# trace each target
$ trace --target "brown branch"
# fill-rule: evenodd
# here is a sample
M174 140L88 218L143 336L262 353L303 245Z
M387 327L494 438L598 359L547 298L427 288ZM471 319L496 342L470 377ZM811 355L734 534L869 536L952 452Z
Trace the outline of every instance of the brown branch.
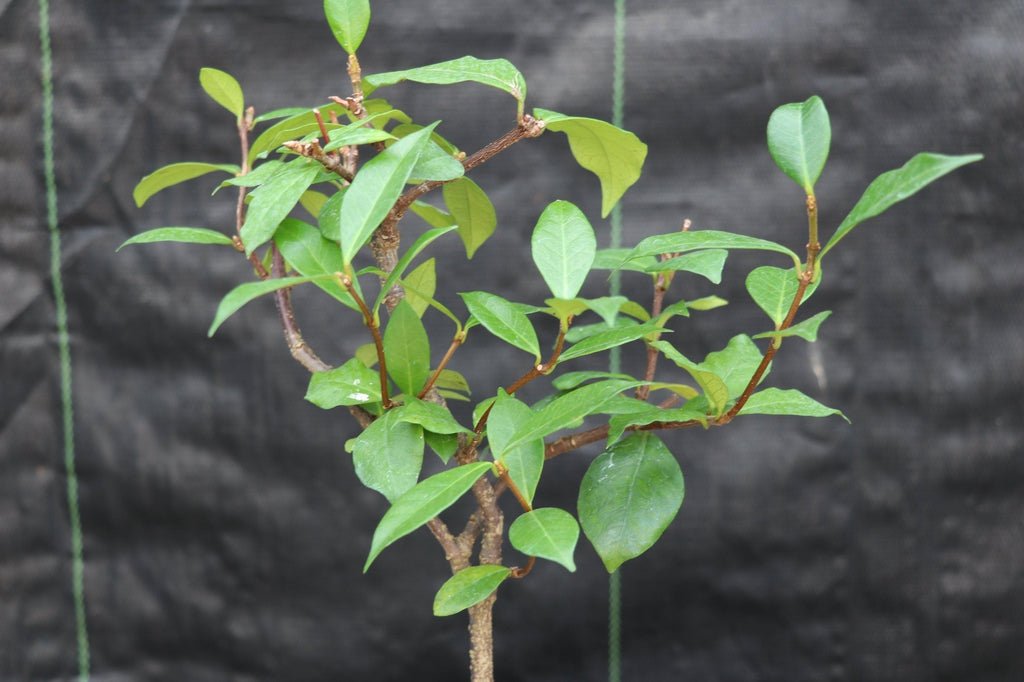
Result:
M356 303L363 315L365 326L370 330L376 349L377 354L383 407L387 410L393 406L388 393L388 381L385 354L383 344L378 325L372 313L356 290L352 278L345 274L338 273L338 280L343 287L347 289L349 293Z
M644 378L645 383L638 387L635 394L636 398L642 400L647 400L650 392L650 383L654 379L660 352L648 342L646 350L647 360ZM658 273L655 279L652 305L651 318L656 319L661 315L665 294L668 289L669 282L663 273Z
M324 152L318 141L314 140L306 143L295 141L287 141L282 145L295 153L318 162L328 171L334 173L347 182L351 182L354 176L345 165L345 161L340 154Z
M461 345L465 339L465 333L460 331L453 339L447 351L437 367L417 397L422 399L430 392L437 380L440 374L445 368L451 359L455 352Z
M445 523L439 517L435 517L425 524L445 551L445 558L449 563L453 574L469 566L469 553L452 534Z

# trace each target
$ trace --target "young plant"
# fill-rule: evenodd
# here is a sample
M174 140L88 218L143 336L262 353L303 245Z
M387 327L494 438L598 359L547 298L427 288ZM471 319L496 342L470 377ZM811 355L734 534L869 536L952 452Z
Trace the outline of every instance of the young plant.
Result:
M346 445L359 480L391 503L372 536L364 571L393 543L424 526L434 535L450 564L452 576L439 587L433 606L436 616L469 613L471 680L493 680L492 608L501 583L526 578L538 559L555 562L572 572L580 529L610 572L651 548L672 521L684 500L684 481L678 463L656 432L691 427L716 428L746 414L825 416L842 414L793 389L759 388L786 337L814 341L829 311L798 320L800 307L822 282L822 261L852 229L958 167L982 157L921 154L875 180L825 243L820 243L815 185L828 157L831 134L828 113L819 97L779 107L768 120L767 144L774 162L804 191L808 224L804 256L781 244L731 232L690 229L647 237L631 249L602 249L584 212L568 201L553 200L538 217L530 245L537 272L552 294L546 301L515 302L485 290L459 292L466 312L452 311L436 298L437 262L424 256L436 240L459 237L470 259L498 227L494 206L468 174L512 145L552 131L566 135L574 159L599 178L604 217L638 178L648 149L634 134L598 120L525 107L527 84L511 62L467 57L401 71L364 75L356 54L370 21L368 0L325 0L326 22L347 55L351 94L325 97L322 107L255 113L234 77L216 69L202 68L199 84L232 115L240 144L239 164L187 162L168 165L143 178L133 192L137 205L170 186L211 173L226 175L218 188L237 187L234 233L191 227L162 227L134 236L123 245L167 241L230 246L250 262L256 280L238 285L221 300L208 334L259 295L273 295L291 355L312 374L306 399L324 409L346 408L363 431ZM763 333L735 335L726 346L698 361L686 357L667 339L669 322L725 304L718 298L668 300L677 274L692 273L718 284L730 250L760 250L784 259L749 272L746 289L771 322ZM441 85L469 81L506 91L517 103L510 131L468 156L442 135L440 121L419 125L377 93L402 81ZM336 368L323 361L301 334L292 306L290 288L313 284L340 304L339 312L365 325L368 343ZM459 423L445 402L469 399L469 380L447 367L453 355L485 331L510 346L523 367L502 386L488 387L470 423ZM581 480L576 512L548 506L534 496L548 461L601 440L606 445ZM622 270L650 280L653 292L649 306L620 296L580 298L583 281L594 271ZM647 355L643 376L572 370L575 359L628 345ZM403 250L398 226L410 210L432 226ZM551 376L552 394L531 406L516 397L524 385ZM427 314L445 316L452 324L451 338L431 340L421 319ZM524 559L505 560L506 518L498 502L509 492L520 508L507 528L507 541ZM555 317L558 334L550 350L541 346L532 318ZM476 507L458 529L446 509L468 494ZM427 448L447 466L441 473L420 478ZM300 204L314 221L291 217ZM437 193L444 208L423 199ZM663 356L672 365L666 374L658 362Z

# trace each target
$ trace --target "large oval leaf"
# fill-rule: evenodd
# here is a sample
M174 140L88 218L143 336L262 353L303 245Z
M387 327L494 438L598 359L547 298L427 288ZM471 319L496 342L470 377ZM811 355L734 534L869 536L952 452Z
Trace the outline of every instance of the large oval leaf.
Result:
M365 36L370 20L371 13L369 0L324 0L324 10L328 23L335 38L347 53L354 54Z
M838 415L848 422L850 421L841 411L826 406L795 389L785 389L769 388L752 394L741 411L740 415L749 415L753 414L822 417Z
M532 257L553 295L561 299L573 299L579 292L595 258L597 246L593 228L581 210L571 202L559 200L549 204L539 217L531 239Z
M775 163L809 195L813 194L813 188L823 169L829 152L831 136L829 116L822 100L817 96L813 96L804 102L787 104L779 107L770 116L767 128L767 139L769 151Z
M928 153L921 153L916 155L900 168L882 174L873 181L841 224L821 252L822 257L851 230L862 222L880 214L896 203L911 196L935 180L964 165L981 160L983 156L979 154L952 156Z
M383 337L383 344L388 373L403 393L407 396L415 396L424 385L430 374L430 348L428 335L417 313L406 301L401 300L392 312Z
M274 234L274 241L285 259L300 275L310 277L321 275L330 275L343 271L343 266L340 252L335 243L323 237L321 233L316 227L297 219L284 219ZM358 311L359 307L349 293L332 276L314 280L317 286L349 308ZM358 280L353 277L353 282L358 292Z
M428 84L450 84L471 81L497 88L510 94L519 101L520 112L526 95L526 84L522 75L511 63L504 59L483 60L470 56L416 68L369 75L364 77L364 82L375 88L395 84L405 80Z
M441 472L422 481L397 500L385 514L375 530L369 554L364 566L364 573L383 549L423 525L453 504L470 489L473 485L492 465L487 462L477 462Z
M484 191L470 178L464 177L443 186L443 199L457 228L466 250L467 258L471 259L477 250L494 232L497 222L494 206Z
M271 239L278 227L291 211L319 173L320 165L299 159L288 164L274 175L266 182L252 192L252 197L240 235L248 255Z
M346 265L350 264L355 254L367 242L399 197L436 124L435 123L400 140L365 164L347 189L340 213L342 255Z
M136 244L162 242L178 242L183 243L206 244L233 245L232 240L222 233L203 228L181 227L163 227L149 230L139 234L123 242L117 249L117 252L128 245Z
M480 291L460 294L471 314L490 332L499 338L514 346L534 355L539 362L540 357L539 342L534 329L528 317L512 303L496 295Z
M557 562L571 572L575 572L576 568L573 556L579 533L579 526L574 518L566 511L556 508L538 508L517 518L509 528L509 539L512 546L525 554L542 558Z
M635 134L621 129L607 122L590 118L568 116L556 112L535 108L534 115L544 121L548 130L566 133L572 153L580 165L598 176L602 190L602 217L606 217L628 188L638 180L647 154L647 145L640 141Z
M650 433L640 433L631 436L609 449L593 461L582 481L578 501L579 518L584 532L595 548L609 573L613 572L624 562L640 555L653 545L676 516L684 498L684 480L678 464L665 445Z
M511 575L511 568L499 565L480 565L465 568L454 575L443 584L436 595L433 606L433 615L441 617L456 614L482 601L491 595L503 581Z
M654 235L643 240L628 253L627 260L671 253L680 253L702 249L730 249L763 250L785 254L793 260L795 266L799 267L801 263L800 259L793 251L782 245L763 239L718 230L696 230L698 231L678 232L661 235Z
M241 121L244 109L244 98L242 90L236 79L226 72L213 68L206 67L200 70L200 83L205 92L215 101L236 116L236 120Z
M239 166L228 164L216 164L197 162L182 162L165 166L142 178L133 191L133 199L139 208L154 194L166 188L180 183L212 172L219 171L234 174L240 171Z
M424 431L419 425L401 421L398 410L390 410L374 422L350 443L353 456L355 472L364 485L380 493L393 503L415 486L422 467L424 448Z
M633 325L625 327L612 328L607 331L598 333L588 337L571 346L563 352L559 358L560 363L565 361L617 347L639 339L653 332L662 331L656 322L649 322L639 325Z

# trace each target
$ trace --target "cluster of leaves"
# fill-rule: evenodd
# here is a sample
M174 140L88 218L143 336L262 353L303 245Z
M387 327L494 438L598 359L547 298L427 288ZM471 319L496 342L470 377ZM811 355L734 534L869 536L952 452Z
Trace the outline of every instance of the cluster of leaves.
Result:
M375 531L365 568L388 546L441 514L490 473L515 490L524 510L508 528L508 542L523 554L556 562L572 572L580 527L610 572L649 549L677 514L684 497L684 478L675 457L653 431L697 424L707 427L726 423L738 414L822 416L842 414L793 389L756 388L768 372L770 355L787 336L814 342L828 310L796 322L793 314L821 283L821 261L850 230L956 168L981 157L922 154L874 180L823 248L817 244L816 207L806 261L784 245L745 235L708 229L653 235L629 249L599 249L594 228L580 209L569 201L553 200L538 217L530 243L533 260L552 297L524 304L481 289L459 293L467 311L462 316L436 300L437 260L423 256L435 241L457 233L469 259L487 242L499 223L486 191L466 176L467 156L440 133L440 122L420 125L375 92L403 81L440 85L470 81L503 90L517 100L516 123L566 134L574 158L599 178L604 217L640 175L647 148L637 137L606 122L539 109L525 115L526 80L509 61L468 58L363 77L361 97L251 116L237 80L220 70L202 69L201 87L234 116L240 131L267 124L244 153L242 165L192 162L168 165L145 177L134 190L138 206L166 187L210 173L228 175L218 187L241 187L248 206L236 236L196 227L164 227L140 234L124 244L171 241L234 246L262 268L262 280L241 284L224 296L208 333L257 296L310 282L361 318L375 338L339 367L313 373L306 398L320 408L355 407L370 415L366 429L347 444L358 478L391 504ZM786 266L764 265L748 273L746 289L773 325L760 334L740 334L698 362L685 357L667 338L669 321L725 304L715 296L647 306L622 296L579 297L585 279L595 271L620 270L640 275L666 291L678 273L690 273L718 285L730 250L759 250L787 257ZM831 134L827 109L818 97L777 108L768 122L768 148L777 165L802 188L815 207L814 187L828 156ZM581 480L577 511L532 506L554 434L581 426L587 417L599 417L606 427L606 447ZM470 382L445 365L477 326L524 354L524 379L504 388L491 388L475 408L473 425L460 424L443 400L470 400ZM415 187L424 191L441 186L441 207L414 197L406 207L430 224L388 270L379 262L357 268L380 226L393 218ZM667 380L588 371L563 371L573 360L633 343L667 359L677 370ZM506 565L482 564L460 570L439 589L433 610L439 615L453 614L484 599L515 572ZM326 0L329 27L345 51L354 56L371 16L366 1ZM450 352L438 363L422 318L431 311L446 316L454 326ZM514 396L521 383L552 374L553 394L531 406ZM531 316L553 316L561 332L546 360ZM348 175L322 161L358 149L374 156ZM429 448L449 468L421 480L424 457ZM389 292L397 285L404 291L377 335ZM274 257L282 258L284 271L269 275ZM291 216L300 204L313 221ZM375 285L379 293L372 302L362 293ZM754 340L765 338L770 351L762 352ZM647 396L667 396L659 405Z

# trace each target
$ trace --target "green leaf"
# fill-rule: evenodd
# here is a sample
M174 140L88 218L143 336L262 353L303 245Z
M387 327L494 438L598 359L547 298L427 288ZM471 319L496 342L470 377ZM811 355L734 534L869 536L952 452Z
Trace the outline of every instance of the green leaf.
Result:
M431 136L431 140L442 150L450 156L454 157L459 155L459 151L457 147L438 133L434 132ZM403 123L394 127L391 131L398 139L421 129L423 126L413 123Z
M658 317L656 322L657 326L662 327L673 317L678 316L689 317L689 309L686 301L680 300L666 307Z
M388 373L403 393L407 396L416 396L429 377L430 371L430 349L428 336L419 317L413 308L403 299L392 312L383 337L383 343Z
M450 212L450 218L458 227L459 234L465 246L467 258L471 259L477 250L494 232L497 222L494 206L484 191L471 178L465 177L443 186L442 192L445 204Z
M813 96L801 103L793 103L780 106L770 116L767 128L767 141L770 154L780 169L805 190L808 195L813 195L813 188L822 171L828 156L831 138L830 120L825 106L819 96Z
M852 210L842 222L821 252L821 258L851 230L862 222L880 214L896 203L908 198L935 180L962 166L981 160L983 156L979 154L952 156L928 153L921 153L916 155L900 168L886 172L876 178L869 186Z
M267 182L254 191L240 235L248 255L271 239L278 227L291 211L319 172L319 165L300 159L289 164L277 173Z
M539 343L535 331L526 314L520 311L514 304L499 296L480 291L459 294L463 299L470 313L492 334L512 345L534 355L539 363L540 357Z
M780 415L822 417L833 415L838 415L848 422L851 421L840 411L826 406L795 389L786 389L768 388L752 394L740 412L741 415L759 414L768 415Z
M202 88L213 100L235 115L237 121L241 122L244 112L244 97L241 87L235 78L223 71L213 68L206 67L201 69L199 77Z
M455 225L455 220L450 214L428 203L418 200L410 206L411 210L419 216L426 222L433 227L447 227Z
M411 271L404 279L406 286L405 299L414 310L421 319L430 304L428 299L434 296L436 288L436 281L435 258L430 258ZM415 291L422 292L426 297L420 295Z
M623 296L606 296L593 299L582 299L588 308L600 316L609 327L614 325L619 312L624 304L628 303L628 299Z
M722 414L727 407L730 397L729 388L723 379L715 373L688 359L665 341L656 341L651 343L651 346L659 350L667 358L689 374L700 387L707 401L716 415Z
M163 227L149 230L134 236L121 244L117 249L118 252L127 245L160 242L175 242L199 244L208 244L233 245L232 240L222 233L203 228L181 227Z
M706 425L708 404L705 398L699 397L690 400L680 408L664 409L651 405L641 410L612 416L609 422L609 429L607 443L609 447L616 443L628 427L649 425L655 422L682 422L694 420L700 421Z
M671 271L685 271L700 275L715 284L720 284L723 268L729 251L722 249L710 249L682 255L663 262L658 262L645 268L647 272L652 273Z
M341 208L341 242L343 258L347 266L351 262L355 254L369 239L402 193L405 183L429 139L429 135L436 123L401 140L376 156L363 166L347 190Z
M607 331L593 335L571 346L563 352L559 358L560 363L576 358L614 348L642 338L652 332L662 331L654 321L643 324L620 328L614 328Z
M234 288L221 300L208 333L211 337L225 320L250 301L262 295L276 291L280 289L311 281L313 277L285 277L287 278L274 279L245 283Z
M622 329L635 327L639 324L633 319L623 317L618 317L613 325L609 326L604 322L586 325L577 325L570 327L565 337L565 341L571 344L576 344L587 338L604 333L613 329Z
M638 180L647 154L647 145L640 141L635 134L621 129L607 122L590 118L568 116L556 112L535 108L534 115L545 122L547 130L566 133L572 154L580 165L598 176L602 191L602 217L606 217L628 188Z
M288 107L270 111L255 117L253 120L254 124L293 116L310 111L306 108L302 107Z
M532 258L553 295L560 299L574 299L579 292L596 254L596 238L593 228L581 210L570 202L559 200L549 204L539 217L531 238Z
M282 221L274 235L275 243L285 259L301 276L311 277L322 275L331 275L343 271L342 259L336 244L324 238L319 230L311 225L302 221L288 218ZM325 277L313 281L317 286L349 308L359 311L359 307L346 289L342 287L334 277ZM358 279L352 278L358 292Z
M448 409L439 405L414 398L407 398L405 404L400 411L400 421L418 424L428 431L439 434L456 434L461 433L472 434L473 432L459 424Z
M792 259L796 268L801 265L800 259L794 252L782 245L769 241L728 232L713 230L699 230L697 231L679 232L649 237L641 241L628 255L629 259L647 256L654 256L667 253L679 253L703 249L736 249L763 250L786 254Z
M363 569L365 573L378 555L389 545L420 527L449 507L465 494L481 476L493 466L488 462L477 462L441 472L420 482L394 502L392 507L387 511L375 530L369 554Z
M324 0L324 9L327 20L334 37L348 54L354 54L364 38L370 21L371 12L369 0Z
M458 438L457 434L442 434L425 431L424 434L427 445L432 449L445 464L447 464L458 448Z
M434 615L440 617L454 615L486 599L497 589L499 585L511 575L511 568L499 565L480 565L464 568L455 574L445 582L436 594L433 606Z
M322 208L318 216L318 224L320 231L324 238L328 239L335 243L335 248L338 249L337 245L340 241L341 237L340 233L341 207L344 199L345 189L341 189L330 196Z
M407 80L427 84L450 84L471 81L497 88L510 94L518 100L520 113L526 96L526 84L522 75L511 63L504 59L481 60L471 56L466 56L461 58L421 67L364 76L364 82L375 88L391 85Z
M513 547L527 555L543 558L559 563L571 572L575 572L576 568L573 558L574 552L579 535L579 526L572 515L560 508L539 508L518 517L509 528L509 540Z
M276 123L259 135L250 147L250 159L257 159L281 146L284 142L299 139L310 133L318 131L319 127L314 114L314 109L310 108ZM342 114L347 111L340 104L330 103L315 108L321 112L323 119L328 120L330 113Z
M619 379L634 380L631 376L626 374L597 371L575 371L563 374L554 379L552 384L556 390L563 391L569 391L589 381L599 379Z
M727 305L728 301L717 296L708 296L686 302L687 307L689 310L706 311Z
M487 422L487 438L493 453L502 453L494 457L506 466L512 481L529 502L532 502L542 472L545 459L543 438L538 438L521 444L510 450L506 446L514 437L518 429L533 416L533 412L529 406L499 389L498 397L494 404Z
M645 273L649 273L650 269L658 265L659 261L654 256L638 257L632 257L632 249L624 248L607 248L597 250L594 262L591 269L610 270L625 270Z
M592 462L581 484L578 503L578 514L584 532L595 548L610 574L626 561L641 555L655 543L677 514L684 498L684 480L678 464L665 445L656 437L646 432L631 436L606 451Z
M823 311L799 323L793 325L782 331L771 331L755 335L753 338L780 338L784 337L797 336L811 342L816 341L819 327L831 314L831 311Z
M523 423L511 440L504 444L503 450L496 452L500 455L523 443L544 437L561 429L569 427L584 417L596 412L607 402L622 392L637 385L636 381L607 380L585 386L555 399L539 410L533 412L532 416Z
M442 369L435 384L438 388L447 389L467 394L471 393L470 387L465 377L458 372L450 369Z
M388 275L374 304L372 309L375 313L384 301L389 291L397 283L413 260L418 255L435 240L454 229L453 227L431 229L421 235L417 239L405 252ZM428 297L433 296L436 283L436 276L422 272L410 282L413 287L421 291ZM418 310L418 316L422 315L428 304L424 298L419 297L419 301L413 307ZM432 263L434 259L430 259L420 266L421 268L428 263ZM433 273L433 265L429 265L429 271ZM424 286L416 286L420 283Z
M431 140L426 146L411 173L408 181L416 183L427 181L449 182L462 177L465 172L463 164L443 149L438 144Z
M377 402L381 401L381 388L378 373L370 369L356 358L352 358L341 366L330 370L312 373L305 399L323 409Z
M746 280L746 288L757 305L770 317L777 327L781 325L787 315L798 290L800 269L784 269L771 266L761 266L750 272ZM816 289L820 281L820 276L817 281L812 281L806 288L801 303L805 302Z
M184 162L167 165L142 178L133 191L133 199L138 207L143 206L148 199L159 191L197 177L216 171L226 172L232 174L240 172L240 167L230 164L216 164L197 162Z
M308 190L300 197L299 202L310 215L314 219L318 219L319 214L328 198L327 195L315 190Z
M733 336L724 349L710 353L700 365L701 369L715 374L722 379L728 390L730 399L735 399L741 395L762 360L762 354L750 337L744 334ZM762 377L766 377L770 370L770 365Z
M401 408L395 408L384 413L351 442L355 472L364 485L384 495L392 504L416 485L422 466L424 450L424 437L422 428L418 425L401 421Z
M342 147L365 145L395 139L393 135L385 131L370 127L366 127L362 121L367 119L361 119L360 121L330 132L330 141L322 148L326 152L334 151Z
M287 165L283 161L277 160L271 160L265 162L254 168L244 175L241 175L224 180L213 192L214 195L221 189L228 186L245 187L255 187L262 184Z

